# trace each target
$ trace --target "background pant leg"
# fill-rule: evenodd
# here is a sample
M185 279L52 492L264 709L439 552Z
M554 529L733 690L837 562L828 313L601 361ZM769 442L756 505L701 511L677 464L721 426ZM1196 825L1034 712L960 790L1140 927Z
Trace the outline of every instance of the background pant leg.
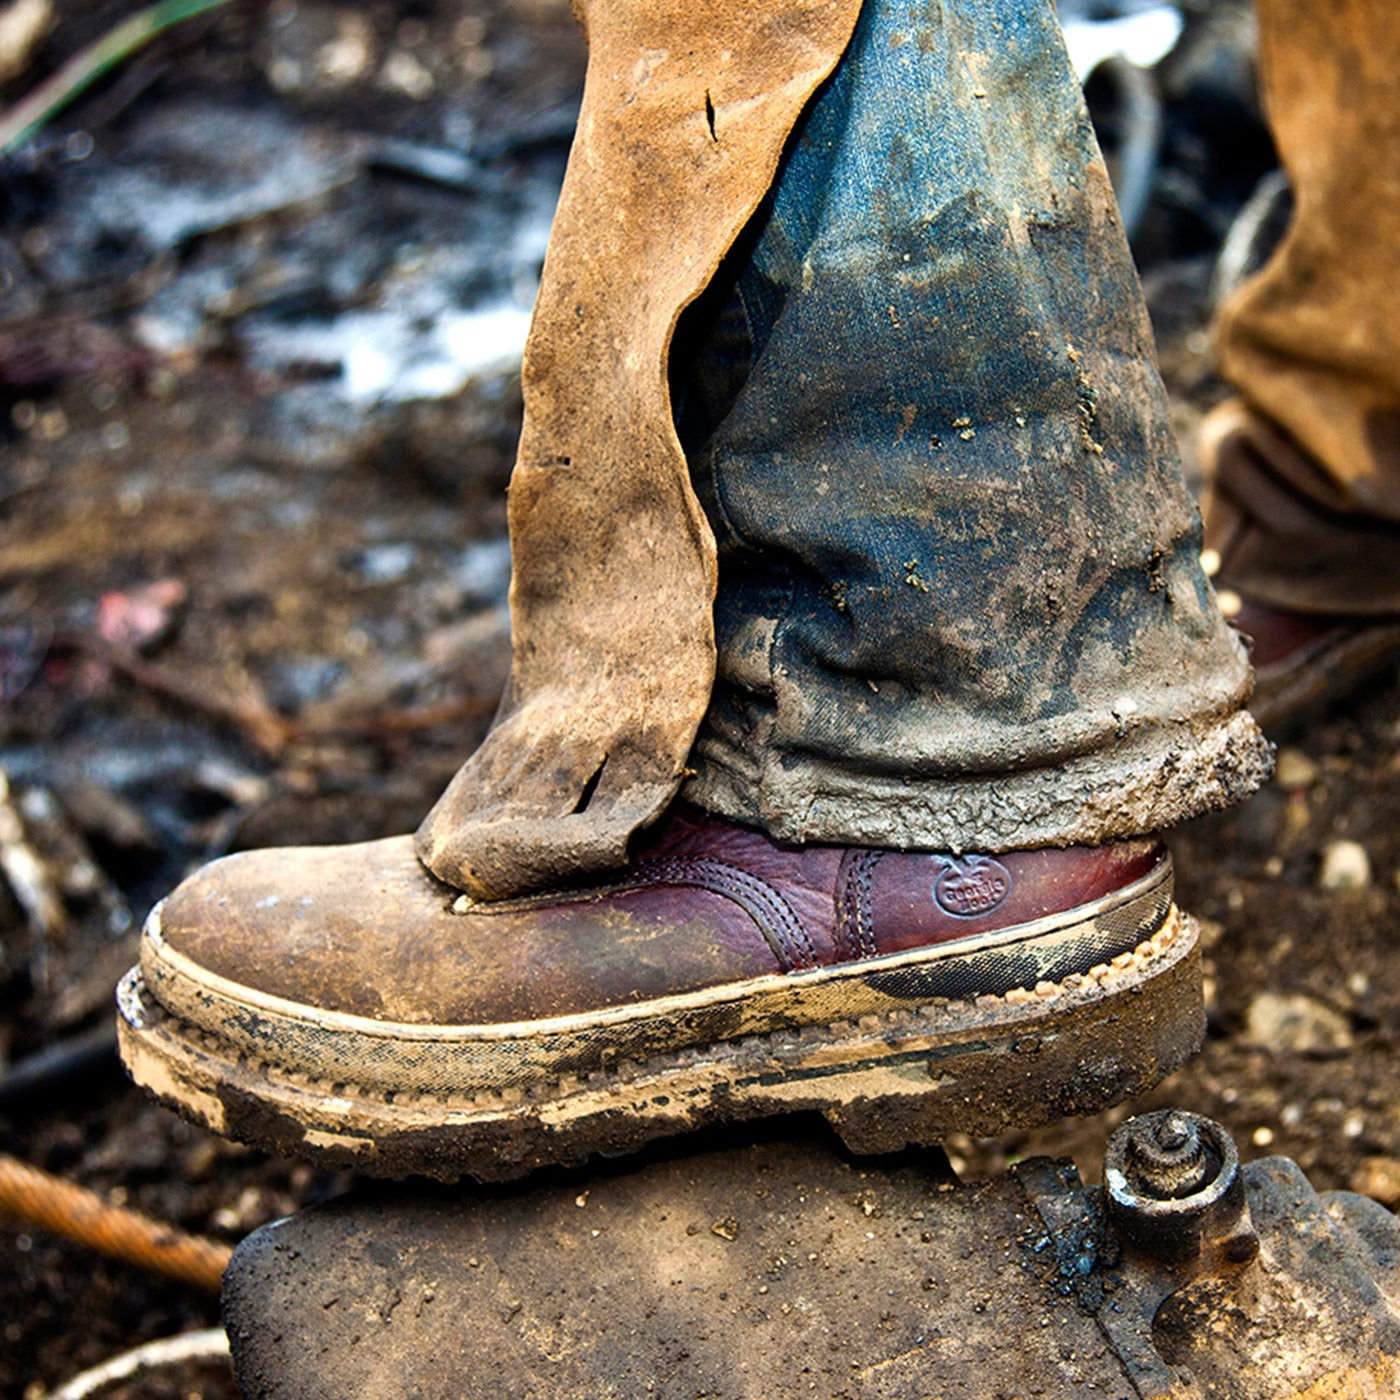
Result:
M1293 185L1296 214L1275 257L1226 305L1219 331L1221 367L1240 392L1255 421L1221 446L1210 514L1212 544L1218 542L1230 584L1260 601L1309 611L1382 612L1400 610L1400 11L1392 0L1257 0L1264 99L1280 153Z
M1241 712L1249 668L1199 569L1199 519L1182 483L1137 281L1080 93L1047 0L967 0L915 10L895 0L867 0L849 50L800 125L769 203L680 335L678 427L719 546L718 682L692 758L688 797L783 838L959 849L1069 843L1146 832L1240 796L1260 779L1266 759L1252 722Z

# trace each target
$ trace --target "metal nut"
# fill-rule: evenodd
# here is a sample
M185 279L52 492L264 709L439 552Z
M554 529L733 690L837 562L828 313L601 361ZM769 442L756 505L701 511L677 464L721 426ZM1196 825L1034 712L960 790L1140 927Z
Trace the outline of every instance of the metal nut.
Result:
M1125 1244L1175 1262L1196 1257L1207 1243L1239 1236L1245 1210L1245 1196L1237 1148L1229 1134L1215 1121L1176 1109L1135 1117L1120 1127L1109 1141L1105 1157L1105 1183L1110 1217Z

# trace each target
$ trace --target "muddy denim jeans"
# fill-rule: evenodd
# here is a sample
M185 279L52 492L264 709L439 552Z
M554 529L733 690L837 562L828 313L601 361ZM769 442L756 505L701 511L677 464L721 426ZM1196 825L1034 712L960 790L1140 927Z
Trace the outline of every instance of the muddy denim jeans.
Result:
M997 851L1147 832L1240 797L1262 778L1266 751L1242 707L1250 669L1199 568L1199 515L1183 486L1141 296L1101 161L1049 0L866 0L850 47L794 132L770 195L705 296L685 313L671 362L677 427L719 548L718 680L691 759L690 800L785 839Z

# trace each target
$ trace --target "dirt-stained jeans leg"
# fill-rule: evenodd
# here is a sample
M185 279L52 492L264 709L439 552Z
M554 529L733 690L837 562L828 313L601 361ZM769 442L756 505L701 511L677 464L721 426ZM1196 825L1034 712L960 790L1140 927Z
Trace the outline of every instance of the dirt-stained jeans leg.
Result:
M867 0L849 50L806 114L770 198L705 299L688 313L673 366L679 431L719 544L719 679L692 758L691 799L787 839L994 850L1146 832L1241 796L1259 782L1266 760L1256 729L1239 709L1248 689L1248 666L1199 569L1199 517L1182 483L1138 286L1100 156L1048 0L967 0L913 9L895 0Z

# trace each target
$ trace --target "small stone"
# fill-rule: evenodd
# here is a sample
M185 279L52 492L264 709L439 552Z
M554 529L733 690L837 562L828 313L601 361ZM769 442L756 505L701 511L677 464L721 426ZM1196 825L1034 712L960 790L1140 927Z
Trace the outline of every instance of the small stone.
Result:
M1390 1209L1400 1205L1400 1158L1376 1155L1365 1158L1349 1180L1349 1189L1373 1198Z
M1371 883L1371 869L1369 857L1365 849L1357 842L1343 839L1332 842L1324 849L1318 879L1319 887L1328 890L1347 890L1364 888Z
M358 14L349 14L339 18L338 31L333 39L323 45L317 55L318 74L327 85L339 87L353 82L361 77L371 64L373 57L373 32L367 20Z
M1353 1036L1347 1019L1331 1008L1305 994L1282 994L1266 991L1255 996L1246 1013L1245 1038L1252 1043L1276 1050L1286 1050L1301 1054L1342 1050L1351 1047Z
M380 71L379 82L383 88L401 93L415 101L423 101L434 92L435 81L431 71L415 57L402 48L389 55Z
M1278 786L1290 790L1307 788L1313 785L1318 776L1318 764L1300 749L1284 748L1279 751L1275 768L1274 779Z

